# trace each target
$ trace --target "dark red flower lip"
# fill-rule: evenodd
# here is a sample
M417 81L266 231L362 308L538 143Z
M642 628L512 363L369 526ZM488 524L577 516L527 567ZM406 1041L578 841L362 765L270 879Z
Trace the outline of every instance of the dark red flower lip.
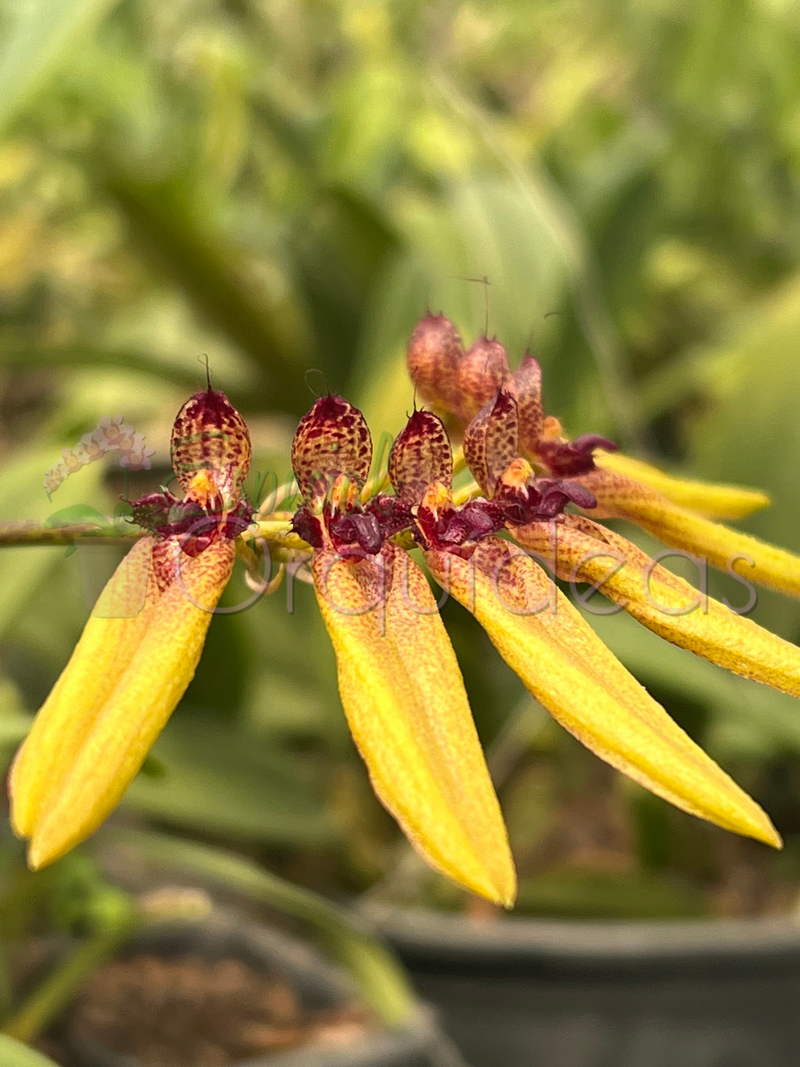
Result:
M327 508L315 514L307 505L299 508L292 519L292 530L314 549L320 549L329 545L343 558L361 558L377 555L386 541L399 533L412 527L413 516L410 508L395 497L380 494L363 506L359 504L337 511Z
M173 539L180 541L181 551L190 556L196 556L218 538L232 540L243 533L253 522L253 506L242 499L231 512L223 512L206 509L192 500L179 500L166 490L160 493L151 493L131 503L132 512L130 521L164 540Z
M593 453L595 449L600 448L610 452L617 451L617 444L602 436L593 434L586 434L578 437L571 441L551 440L540 440L537 445L537 455L553 476L561 478L574 478L587 474L596 469Z

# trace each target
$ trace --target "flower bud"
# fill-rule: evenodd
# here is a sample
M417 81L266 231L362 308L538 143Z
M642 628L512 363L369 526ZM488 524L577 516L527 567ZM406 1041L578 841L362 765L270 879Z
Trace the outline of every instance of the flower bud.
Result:
M494 495L498 481L519 453L518 440L518 406L516 400L504 389L499 392L494 400L490 400L466 428L464 439L464 454L467 465L484 493L490 498Z
M518 415L518 428L520 453L531 462L538 457L538 445L545 429L545 423L550 420L544 418L541 393L542 381L541 369L538 361L527 351L519 366L506 384L506 390L516 399Z
M506 350L499 342L483 336L476 340L459 363L458 371L459 413L463 418L468 420L474 417L488 401L494 398L510 374L510 370Z
M411 337L407 351L407 362L409 374L420 398L433 406L449 411L460 411L460 401L458 375L459 364L464 355L461 337L452 322L440 315L427 314L417 325Z

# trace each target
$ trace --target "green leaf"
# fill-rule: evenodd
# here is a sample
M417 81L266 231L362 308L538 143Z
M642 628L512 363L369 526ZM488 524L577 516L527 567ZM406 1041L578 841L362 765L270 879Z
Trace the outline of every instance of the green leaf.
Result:
M684 381L703 402L694 404L688 428L691 471L704 478L761 488L772 496L773 506L749 517L740 524L748 533L795 552L800 551L800 501L797 490L797 471L800 466L800 424L797 418L797 399L800 394L800 358L797 339L800 334L800 274L796 273L767 299L734 322L728 335L716 345L691 352L678 366ZM793 641L800 631L800 605L798 601L759 591L759 604L754 620ZM740 584L731 582L730 602L747 601L747 594ZM741 574L747 578L747 566L739 567Z
M10 6L16 15L0 55L0 129L6 126L21 110L67 52L87 37L113 5L116 0L28 0Z
M539 348L553 338L558 328L557 319L545 317L563 302L569 275L541 208L511 180L468 179L451 183L443 203L420 195L406 197L399 221L409 251L392 258L380 277L359 358L352 371L351 390L355 401L364 411L376 441L384 430L396 434L404 425L414 393L405 365L405 347L411 330L427 306L444 311L462 329L467 347L484 331L488 298L490 336L496 333L508 349L513 364L531 342ZM486 274L491 284L488 293L483 284L468 279L481 279ZM555 366L553 373L559 376L567 371Z
M40 366L60 370L71 367L122 370L127 370L156 378L155 387L160 380L194 392L202 377L195 361L187 359L179 363L157 351L138 350L131 347L97 346L87 341L82 344L44 347L12 347L6 341L6 347L0 353L0 367ZM227 393L232 402L240 403L245 394L241 384L225 367L221 369L215 364L215 385ZM148 324L152 326L152 317L147 317Z
M521 880L518 901L518 910L523 913L571 918L638 919L657 919L701 916L708 912L702 895L698 890L663 876L646 872L593 870L586 867L563 865L534 878Z
M60 510L45 519L43 525L47 528L83 524L94 524L100 527L107 527L111 525L108 519L96 509L87 504L77 504Z
M28 732L32 721L32 717L18 710L2 708L0 712L0 766L2 766L6 754L13 751L24 739Z
M299 369L303 353L300 339L280 323L243 245L231 239L226 230L198 199L193 178L180 175L162 183L138 180L131 176L125 160L108 159L101 164L105 172L105 189L136 234L138 245L183 291L199 317L250 356L262 372L285 410L303 411L307 405L308 394Z
M0 1061L4 1067L57 1067L53 1060L4 1034L0 1033Z
M670 709L670 696L710 710L710 726L704 744L714 756L724 759L747 757L768 758L786 750L800 751L800 719L795 698L734 675L684 650L663 641L625 614L597 615L590 610L585 614L593 628L630 671ZM608 606L598 600L598 608Z
M4 766L15 750L27 734L33 717L24 710L19 691L13 681L0 673L0 769Z
M0 549L0 635L4 634L36 591L47 580L51 570L63 560L64 548L27 546ZM57 457L57 449L53 447L23 456L13 454L0 474L0 518L43 522L54 510L41 485L44 473ZM59 501L70 510L74 507L87 508L86 500L100 501L99 485L102 473L100 464L93 464L68 478L58 490Z
M167 773L159 777L139 775L127 792L124 804L173 825L215 833L238 840L287 845L317 846L335 841L335 832L325 815L319 788L287 753L268 749L264 742L241 729L196 713L185 715L179 712L166 728L152 751Z

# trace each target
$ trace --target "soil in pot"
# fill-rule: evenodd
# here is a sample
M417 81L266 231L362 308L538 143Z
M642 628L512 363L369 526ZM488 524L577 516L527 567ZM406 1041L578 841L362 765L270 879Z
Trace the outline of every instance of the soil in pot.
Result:
M358 1052L385 1029L358 997L347 976L306 943L277 929L250 921L237 911L215 908L211 916L201 922L158 923L143 930L113 959L98 968L81 986L70 1009L55 1025L40 1048L64 1067L229 1067L240 1064L280 1063L294 1052L307 1051L313 1063L326 1064L328 1054Z
M240 959L230 958L211 961L194 954L168 960L147 952L109 963L98 970L84 986L68 1023L67 1042L70 1047L100 1046L118 1056L134 1060L138 1067L223 1067L308 1044L341 1046L362 1038L374 1022L364 1008L352 1005L310 1009L304 1006L296 989L279 973L260 973Z

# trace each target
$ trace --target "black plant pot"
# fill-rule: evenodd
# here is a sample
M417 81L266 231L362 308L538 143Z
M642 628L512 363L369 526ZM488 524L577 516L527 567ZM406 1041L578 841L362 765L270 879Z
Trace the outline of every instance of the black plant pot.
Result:
M349 1001L354 991L345 973L327 961L307 944L276 930L250 922L237 915L216 912L212 920L201 923L175 923L156 926L137 936L119 954L120 958L143 953L166 959L174 959L191 955L212 961L238 959L260 973L279 973L290 982L306 1008L333 1008ZM408 1021L398 1027L375 1030L342 1047L315 1045L242 1061L235 1067L460 1067L460 1058L436 1025L430 1012L420 1005ZM135 1059L111 1051L94 1042L72 1038L66 1044L70 1067L140 1067Z
M378 931L393 945L410 970L419 993L439 1009L442 1024L472 1067L796 1067L800 1062L800 927L784 920L606 923L503 919L485 924L431 912L370 911Z

